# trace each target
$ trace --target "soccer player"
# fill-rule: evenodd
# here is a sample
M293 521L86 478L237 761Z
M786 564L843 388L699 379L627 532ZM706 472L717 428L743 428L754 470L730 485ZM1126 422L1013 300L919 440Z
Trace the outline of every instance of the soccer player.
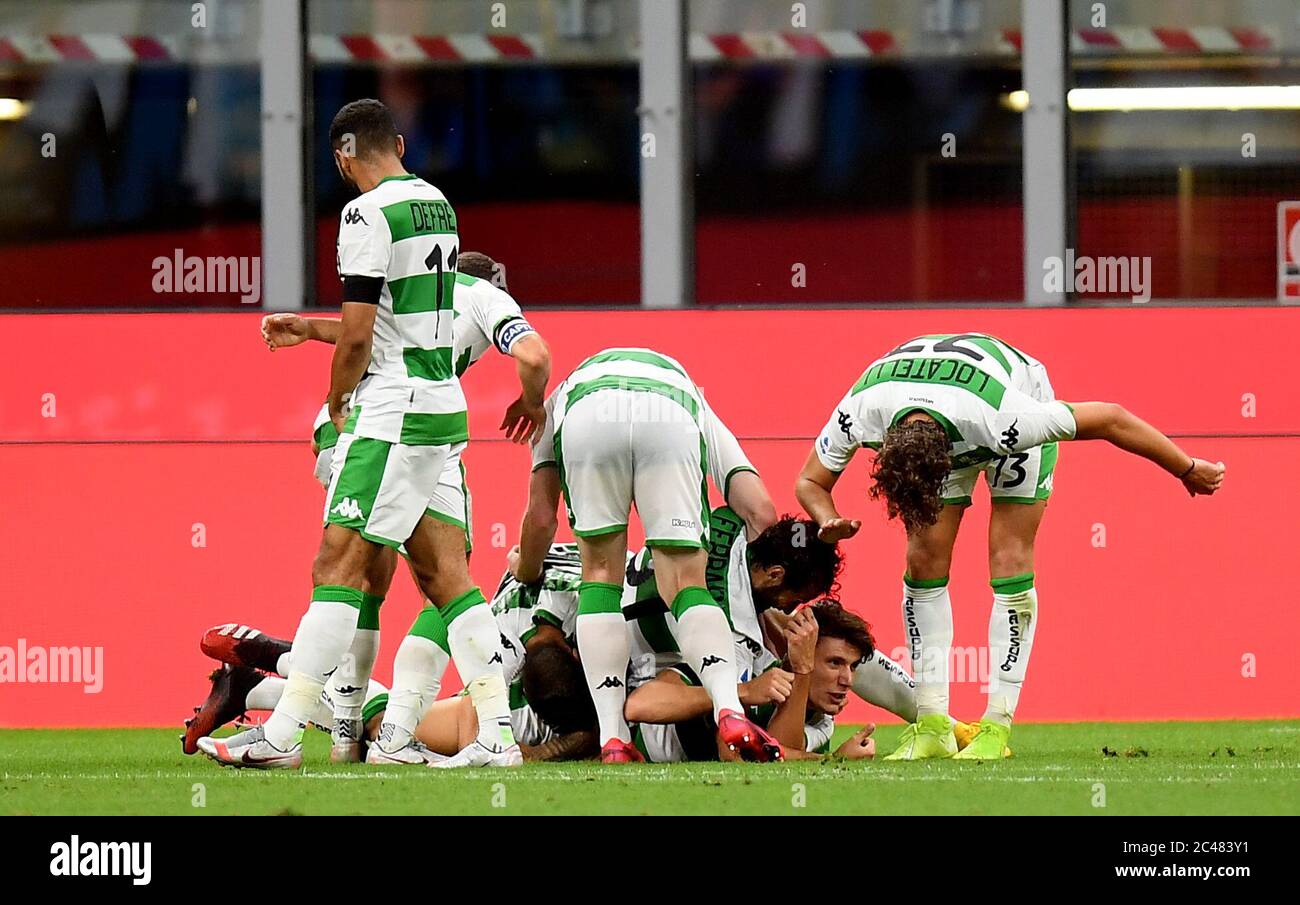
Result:
M952 756L956 750L949 710L948 658L953 638L951 605L947 588L953 544L978 476L983 473L990 490L989 565L994 602L989 627L990 656L996 667L976 739L956 756L963 759L988 760L1003 757L1039 621L1032 545L1052 491L1058 441L1102 439L1153 462L1182 482L1189 495L1213 494L1223 481L1224 465L1191 457L1156 429L1114 403L1056 401L1043 365L1008 344L984 333L929 335L905 342L872 364L846 394L819 435L797 481L796 496L818 525L821 539L835 542L855 535L862 523L841 516L831 493L858 447L875 450L870 497L884 499L888 517L901 519L908 535L902 609L916 684L917 722L890 759L905 760Z
M635 505L654 559L658 589L677 621L683 656L708 691L719 735L730 748L758 761L779 758L779 746L745 717L737 693L737 674L728 619L705 585L709 477L754 537L776 520L775 507L736 439L716 417L680 362L649 349L617 348L604 350L582 362L546 400L547 424L534 448L533 471L514 573L527 584L541 575L542 559L554 538L561 487L583 562L577 633L581 658L598 715L604 763L640 761L623 714L629 653L627 633L620 607L630 508Z
M550 356L546 343L527 320L505 284L504 269L489 256L476 252L460 253L453 305L453 355L458 379L491 347L515 360L521 393L507 409L500 427L511 441L528 443L544 421L542 406L550 370ZM405 715L425 709L435 699L449 655L445 651L446 630L436 609L426 607L417 617L397 653L390 711ZM359 694L369 676L379 644L377 611L371 618L365 606L350 652L332 678L334 701L341 711L334 730L335 740L332 756L335 761L355 760L360 750ZM342 328L339 319L283 313L265 316L262 323L263 339L272 351L312 340L334 344ZM428 511L433 517L465 526L468 551L472 509L462 461L459 474L445 471L436 493L440 503ZM317 457L316 475L327 487L338 434L329 418L328 406L323 406L314 426L313 447ZM369 581L386 589L396 565L396 552L384 547L377 554ZM375 762L390 762L384 751L376 746L370 750ZM408 755L422 752L415 746L399 755L407 762L414 762Z
M752 717L780 741L787 759L819 759L830 754L835 716L843 710L852 687L854 666L873 652L875 643L865 622L833 600L824 600L797 610L784 631L785 661L780 660L764 647L754 661L756 675L738 689ZM634 674L635 687L628 696L626 708L628 720L635 724L634 741L647 760L656 763L714 759L719 755L706 725L710 702L690 668L680 664L662 670L647 681ZM833 752L838 758L861 759L874 757L873 725L865 726Z
M464 527L427 515L442 476L459 471L459 458L468 437L465 399L454 371L452 321L459 244L455 213L439 190L403 168L404 143L386 106L372 99L347 103L331 122L330 139L339 173L362 194L344 209L338 241L338 268L344 284L341 326L332 361L328 403L331 422L340 435L325 510L325 528L312 572L313 596L294 638L292 671L274 712L264 724L222 741L200 738L198 747L221 764L292 769L302 764L301 738L331 674L344 659L356 633L366 575L380 547L405 547L419 584L446 624L450 649L478 714L479 744L494 764L513 765L522 760L510 726L508 694L501 670L499 636L485 599L468 574ZM391 708L376 746L394 759L424 761L413 745L418 710L394 717Z

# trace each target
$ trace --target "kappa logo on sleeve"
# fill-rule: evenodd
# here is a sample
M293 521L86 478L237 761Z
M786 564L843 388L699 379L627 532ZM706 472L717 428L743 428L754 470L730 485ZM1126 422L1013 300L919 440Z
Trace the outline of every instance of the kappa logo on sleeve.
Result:
M841 410L837 410L838 422L839 429L844 433L845 437L851 439L852 419L850 415Z
M1003 432L1001 436L1004 446L1009 450L1014 450L1018 443L1020 434L1016 427L1018 423L1018 417L1007 430Z
M344 224L350 226L359 223L369 225L361 213L359 208L352 208L347 210L343 219Z

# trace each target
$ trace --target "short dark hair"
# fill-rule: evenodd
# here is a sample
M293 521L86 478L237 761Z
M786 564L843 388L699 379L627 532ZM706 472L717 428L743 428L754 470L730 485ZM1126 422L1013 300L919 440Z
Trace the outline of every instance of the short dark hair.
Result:
M331 147L337 150L343 145L345 136L353 136L353 151L356 157L369 157L394 152L398 131L391 112L381 101L374 99L360 99L346 104L337 112L330 125L329 136Z
M533 646L525 656L522 669L522 683L525 698L538 717L560 735L593 729L597 727L596 713L581 665L564 643L547 643Z
M818 624L818 637L843 640L860 651L862 661L872 656L875 651L875 641L870 629L870 625L857 615L845 609L839 601L833 598L824 598L813 605L812 610Z
M944 427L933 420L917 419L910 421L898 421L885 432L882 444L873 462L870 474L873 482L868 491L872 499L885 499L888 519L900 518L909 533L936 523L943 505L942 488L951 469L950 441Z
M457 272L485 280L502 289L506 289L504 274L504 270L496 261L486 254L474 251L463 251L457 258Z
M811 590L813 597L833 594L838 586L837 579L843 567L843 561L838 545L824 542L818 539L818 526L815 521L786 514L748 544L750 563L762 567L781 566L785 569L784 586L796 590Z

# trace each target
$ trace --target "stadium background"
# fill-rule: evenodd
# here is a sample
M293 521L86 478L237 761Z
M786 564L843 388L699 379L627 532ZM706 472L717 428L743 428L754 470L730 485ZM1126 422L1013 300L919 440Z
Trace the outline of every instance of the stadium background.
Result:
M203 693L202 629L232 619L290 636L306 600L320 499L305 441L325 389L326 348L268 354L256 337L262 311L338 304L332 240L346 195L318 136L342 101L377 94L392 105L409 140L408 166L445 189L459 212L463 242L506 263L511 288L553 347L556 375L606 344L649 345L680 358L746 446L783 510L795 510L790 484L823 418L868 360L907 335L966 329L994 332L1047 362L1058 396L1120 400L1206 457L1228 462L1229 484L1213 501L1192 501L1148 465L1090 443L1066 447L1037 555L1044 623L1020 717L1032 720L1296 717L1300 669L1290 651L1300 619L1286 599L1284 566L1298 525L1291 465L1300 453L1300 400L1290 346L1300 315L1277 298L1277 202L1300 198L1300 119L1293 110L1074 112L1064 116L1069 152L1045 170L1006 94L1022 86L1021 49L1034 39L1019 2L807 2L808 28L791 28L791 3L762 0L519 0L505 4L507 27L493 29L490 2L210 1L204 30L192 29L190 2L60 0L0 6L0 273L0 331L7 353L0 407L0 458L10 515L0 525L9 578L0 612L0 643L104 646L105 688L93 697L74 685L13 685L0 690L0 726L174 725ZM1296 85L1300 22L1289 0L1107 2L1107 27L1091 26L1092 3L1062 3L1065 86ZM489 356L468 374L477 580L494 587L524 501L525 454L495 438L500 409L513 397L509 364ZM641 52L655 52L638 27L651 3L683 12L685 182L676 187L682 248L645 229L666 221L654 163L642 157ZM867 525L849 547L843 599L872 622L886 652L901 644L897 598L903 539L865 499L862 467L849 471L845 508ZM1078 254L1151 256L1154 299L1142 307L1115 296L1036 297L1028 235L1055 219ZM285 204L278 127L260 115L286 5L297 11L304 80L301 204ZM240 305L236 293L155 293L152 260L185 255L263 257L266 290L259 305ZM953 567L957 645L983 647L989 598L980 527L988 499L980 493ZM381 681L417 601L400 575L385 608ZM1062 177L1067 203L1057 211L1025 207L1031 184L1049 170ZM979 680L954 686L955 713L979 713ZM301 254L284 258L286 223L297 229ZM1241 156L1244 132L1257 136L1257 157ZM41 156L44 134L58 138L55 157ZM947 132L956 136L956 157L939 153ZM856 701L847 718L880 717Z

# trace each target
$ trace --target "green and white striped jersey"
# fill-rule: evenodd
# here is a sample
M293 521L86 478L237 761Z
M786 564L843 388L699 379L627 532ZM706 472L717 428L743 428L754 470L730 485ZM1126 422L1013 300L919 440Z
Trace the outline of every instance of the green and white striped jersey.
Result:
M540 625L548 624L560 629L566 638L575 636L579 587L581 580L581 559L576 544L552 544L543 562L543 573L540 581L532 585L522 585L508 570L504 573L491 601L491 608L501 636L503 651L503 671L507 683L515 682L521 672L526 644Z
M456 377L461 377L493 345L503 354L509 354L514 343L523 336L534 331L525 319L519 306L509 294L487 281L464 274L456 274L457 287L453 299L453 351ZM338 436L329 417L327 405L323 405L313 424L313 438L320 452L330 449L337 444Z
M646 348L609 348L594 355L579 364L546 400L547 424L539 440L533 447L533 469L555 462L554 436L561 430L566 410L581 398L606 390L623 390L647 394L649 417L667 420L676 417L692 419L702 433L708 457L708 472L719 492L726 498L729 481L737 473L744 471L756 472L734 435L710 409L701 392L680 363L668 356Z
M353 401L356 434L408 445L440 445L462 442L468 438L465 400L453 368L453 300L456 288L457 228L455 213L441 192L421 178L410 174L387 178L346 206L338 236L338 271L341 278L356 276L384 279L374 326L371 362Z
M465 274L457 273L454 299L453 348L455 375L459 377L489 349L495 346L502 354L509 355L515 342L529 333L535 332L525 319L517 302L505 291L486 280Z
M945 428L951 441L954 470L1075 435L1075 421L1069 405L1055 401L1043 365L1008 344L984 333L928 335L902 344L870 365L841 401L816 440L818 460L831 471L841 472L859 447L878 449L888 428L909 413L924 410Z

